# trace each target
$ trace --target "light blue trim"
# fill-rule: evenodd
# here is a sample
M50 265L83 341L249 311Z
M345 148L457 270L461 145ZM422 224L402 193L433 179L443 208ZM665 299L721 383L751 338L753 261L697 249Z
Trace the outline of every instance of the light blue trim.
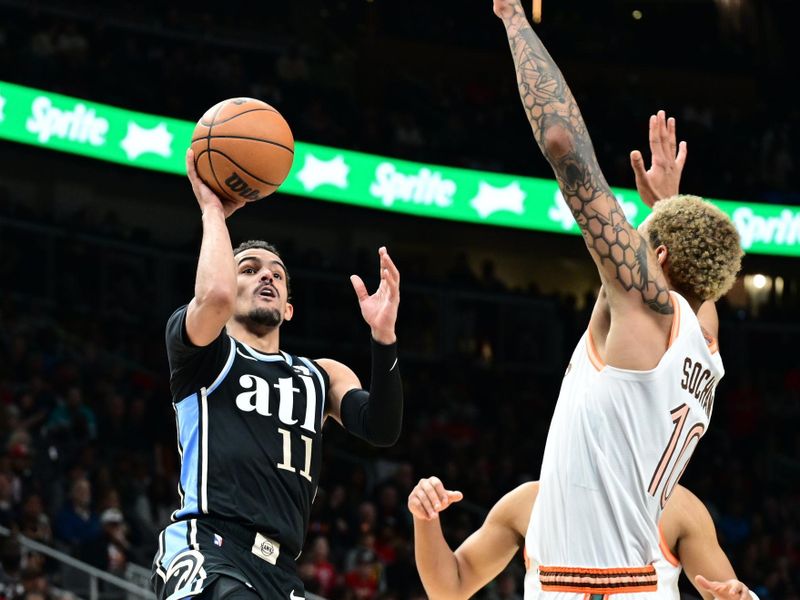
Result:
M173 519L178 519L199 512L198 497L199 493L198 486L199 433L199 411L197 394L192 394L175 405L179 442L179 446L183 449L181 457L181 465L180 484L184 492L181 508L173 514Z
M188 539L188 522L181 521L170 525L164 530L164 552L159 565L165 573L169 570L169 566L174 557L185 550L189 549Z

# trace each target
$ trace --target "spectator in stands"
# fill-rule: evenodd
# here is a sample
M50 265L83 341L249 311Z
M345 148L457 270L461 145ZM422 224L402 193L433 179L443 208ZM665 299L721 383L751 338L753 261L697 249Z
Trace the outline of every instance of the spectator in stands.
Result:
M18 522L20 533L25 536L41 543L48 544L52 544L52 532L49 518L45 512L41 496L38 493L34 492L26 496L22 503Z
M93 410L84 403L82 389L74 385L68 388L64 401L53 409L45 425L45 429L47 433L71 442L85 443L96 438L97 434L96 418Z
M326 598L330 597L337 584L338 577L335 566L330 561L330 546L327 538L322 535L314 539L311 548L311 561L313 577L317 581L318 594Z
M374 552L370 550L364 549L358 553L356 561L355 567L346 574L345 579L345 584L347 588L353 592L356 600L373 600L378 593L379 587L381 567Z
M88 541L81 549L80 554L85 561L103 570L119 575L124 574L131 548L127 536L127 526L122 512L116 508L108 508L101 513L100 520L103 532L97 537Z
M100 521L96 513L92 511L91 505L92 501L91 486L88 480L84 478L78 478L72 485L70 493L70 499L62 508L58 514L55 521L56 537L63 542L76 549L82 545L98 538L101 532Z

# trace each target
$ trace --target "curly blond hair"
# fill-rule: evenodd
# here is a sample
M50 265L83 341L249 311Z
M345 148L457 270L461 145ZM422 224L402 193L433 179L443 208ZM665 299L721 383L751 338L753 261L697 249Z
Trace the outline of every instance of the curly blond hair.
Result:
M717 207L699 197L690 195L677 195L657 202L648 221L647 234L653 249L663 244L668 249L669 279L672 286L680 293L703 301L718 299L731 288L740 269L743 254L738 233L730 218Z

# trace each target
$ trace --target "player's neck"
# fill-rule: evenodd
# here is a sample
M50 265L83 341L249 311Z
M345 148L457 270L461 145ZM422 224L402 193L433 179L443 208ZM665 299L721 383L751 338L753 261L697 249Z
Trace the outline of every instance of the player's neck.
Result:
M229 335L257 351L266 354L273 354L279 352L279 326L271 327L265 327L255 331L232 318L227 324L226 328Z

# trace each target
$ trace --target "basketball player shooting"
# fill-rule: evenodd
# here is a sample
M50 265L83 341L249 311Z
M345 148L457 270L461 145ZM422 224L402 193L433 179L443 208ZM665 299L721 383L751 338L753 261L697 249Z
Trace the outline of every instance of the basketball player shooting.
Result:
M575 100L562 75L530 25L519 0L493 0L494 12L503 22L515 64L519 93L537 143L551 166L600 275L602 287L587 330L578 343L567 368L549 430L540 477L540 492L531 516L531 526L536 533L528 550L539 590L558 593L557 597L581 599L604 594L638 594L659 590L654 564L659 555L657 529L658 520L711 416L716 385L724 373L716 342L717 326L713 303L733 285L742 255L737 232L726 214L695 196L675 196L658 200L646 222L637 230L628 221L600 170L587 129ZM667 139L668 160L682 168L673 140ZM656 169L644 176L662 174Z
M372 335L372 377L369 391L365 391L352 369L331 359L308 359L280 350L280 326L292 318L289 271L275 248L263 241L246 242L233 250L225 220L245 203L219 199L197 176L191 149L187 154L187 172L202 213L203 233L193 300L169 317L166 339L181 462L179 489L182 504L160 537L154 564L154 584L159 600L189 597L299 600L305 591L296 571L295 559L301 552L320 473L322 426L330 416L352 433L377 446L394 445L402 428L403 396L397 360L395 326L399 301L399 273L385 248L379 249L380 285L370 296L361 278L350 277L363 315Z

